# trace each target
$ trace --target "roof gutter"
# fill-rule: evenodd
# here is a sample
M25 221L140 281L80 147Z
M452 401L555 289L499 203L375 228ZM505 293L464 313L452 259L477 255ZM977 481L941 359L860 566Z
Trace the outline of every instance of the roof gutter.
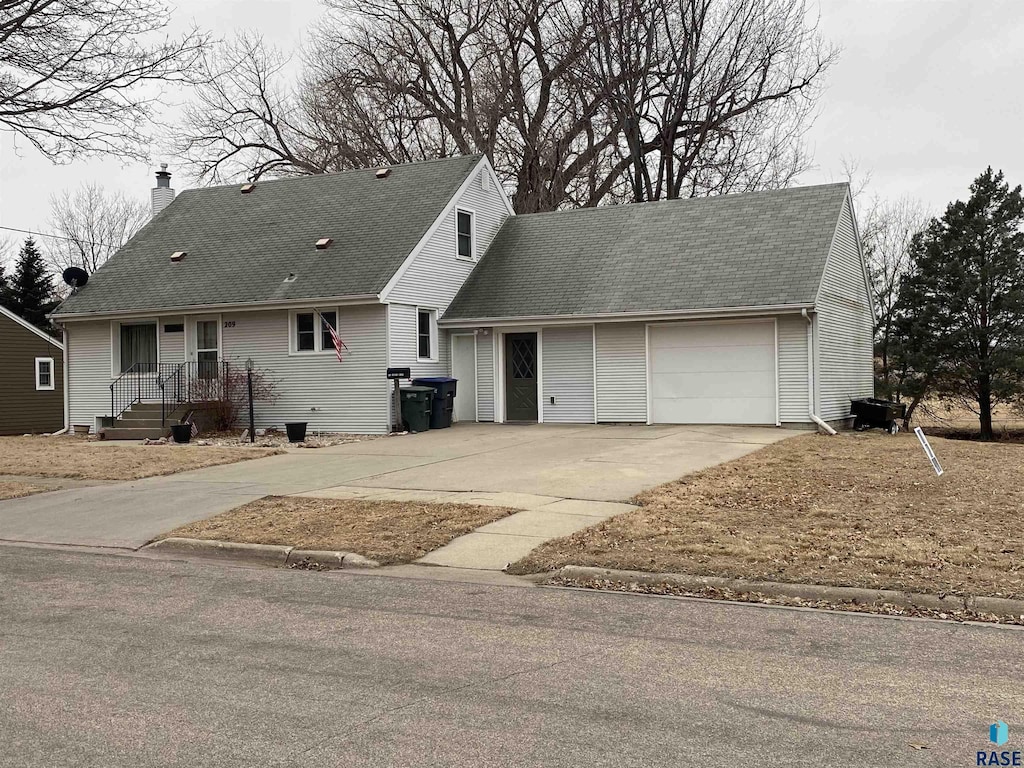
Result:
M47 316L52 320L58 322L73 320L144 317L151 317L159 315L205 314L227 310L250 311L259 311L318 305L341 306L381 303L377 294L362 294L342 297L315 297L292 299L268 302L242 302L180 306L174 307L157 307L148 309L75 313L53 313Z
M446 327L534 325L540 323L555 325L565 325L598 322L625 322L755 316L769 314L805 313L814 309L814 303L737 307L711 308L654 312L631 312L597 313L570 315L545 315L474 318L441 318L438 322L439 326Z

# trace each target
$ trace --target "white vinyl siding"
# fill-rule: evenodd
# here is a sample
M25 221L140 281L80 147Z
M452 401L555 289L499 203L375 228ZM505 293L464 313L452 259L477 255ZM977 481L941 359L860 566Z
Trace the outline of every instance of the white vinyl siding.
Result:
M839 419L850 415L850 398L871 397L874 391L873 368L873 318L862 259L850 206L848 200L844 205L826 265L816 304L816 324L818 415L825 420Z
M646 355L646 331L644 323L632 323L605 323L595 325L597 392L597 417L599 422L647 422Z
M378 305L339 307L337 331L345 344L342 363L333 355L289 355L289 312L282 310L223 314L223 357L230 365L243 369L248 358L275 383L277 398L273 403L256 403L256 427L283 427L286 421L306 421L310 430L375 434L388 432L389 383L385 376L385 307Z
M495 415L495 408L494 404L495 394L494 384L495 378L495 370L493 332L485 335L481 333L476 336L477 352L477 378L478 420L483 421L494 421Z
M186 361L185 340L185 331L173 332L168 333L165 329L168 325L176 325L183 326L186 318L180 317L161 317L159 322L158 335L158 344L160 355L159 363L181 363Z
M449 334L445 331L438 331L435 324L434 334L436 347L432 361L421 359L418 354L418 307L401 304L387 304L389 336L389 367L410 367L413 378L449 375Z
M745 322L701 322L656 324L649 327L651 421L655 423L688 424L775 424L777 411L776 378L775 323L769 320Z
M68 342L67 351L69 415L71 425L87 425L91 428L96 427L96 417L109 414L110 409L111 359L111 324L109 320L95 321L69 322L65 325Z
M808 362L807 349L808 321L799 315L784 315L777 318L778 338L779 413L780 423L810 423L808 397Z
M594 421L594 343L592 326L552 326L544 329L542 335L543 420L547 423L585 423Z
M462 259L457 256L456 209L460 207L473 213L474 254L477 258L484 253L509 214L502 197L502 192L493 185L486 192L480 182L481 174L490 172L481 167L463 192L455 201L455 206L446 213L438 227L384 299L389 302L436 308L441 317L478 261Z

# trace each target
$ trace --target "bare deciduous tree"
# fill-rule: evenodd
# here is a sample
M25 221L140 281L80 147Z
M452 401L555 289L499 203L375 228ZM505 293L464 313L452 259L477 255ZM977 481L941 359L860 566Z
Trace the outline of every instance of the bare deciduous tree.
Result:
M837 54L822 42L799 0L514 0L324 0L332 12L316 33L299 86L283 86L281 56L246 37L220 53L210 66L225 75L202 87L188 114L177 148L200 176L213 179L321 172L477 152L489 153L519 212L755 189L787 184L807 163L801 140L823 77Z
M85 184L73 193L67 192L51 198L51 222L55 232L67 239L53 239L48 254L52 265L59 271L71 266L79 267L92 274L151 218L149 207L142 201L130 199L121 193L109 194L98 184Z
M877 382L881 395L891 396L898 387L893 378L895 374L891 366L891 356L899 308L900 289L904 278L910 273L913 267L912 243L915 235L926 229L931 217L921 202L907 197L886 201L875 198L868 206L862 220L860 232L871 279L875 309L875 350L878 370Z
M27 139L34 147L53 160L65 160L82 153L115 153L120 156L143 157L147 141L142 129L159 94L144 86L154 82L195 79L194 67L207 39L195 29L175 39L165 35L172 10L158 0L0 0L0 125Z

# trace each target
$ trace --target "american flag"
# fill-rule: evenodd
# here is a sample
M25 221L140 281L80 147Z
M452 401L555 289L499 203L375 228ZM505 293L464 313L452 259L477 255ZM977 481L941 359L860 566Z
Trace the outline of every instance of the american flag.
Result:
M193 419L193 413L190 413L186 419L186 423L190 425L190 431L193 438L199 434L199 430Z
M334 345L339 362L343 362L342 351L343 347L347 348L343 341L340 337L336 329L321 315L321 319L323 323L328 329Z

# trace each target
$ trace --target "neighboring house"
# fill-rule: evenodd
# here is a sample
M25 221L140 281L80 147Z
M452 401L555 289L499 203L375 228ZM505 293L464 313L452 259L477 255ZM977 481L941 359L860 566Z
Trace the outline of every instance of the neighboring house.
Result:
M189 382L250 360L277 381L277 400L256 405L258 427L306 420L313 430L385 433L393 421L387 367L410 367L415 376L452 374L459 379L455 416L464 421L810 424L812 411L831 421L849 414L848 398L872 394L872 312L864 263L846 184L515 217L486 157L472 156L368 170L186 191L170 202L169 174L158 175L159 214L56 312L68 343L70 423L97 426L101 417L120 414L132 399L156 400L184 375ZM346 346L340 364L321 318L336 326Z
M0 430L0 435L15 435L29 433L48 433L60 431L66 426L64 400L64 345L6 308L0 307Z

